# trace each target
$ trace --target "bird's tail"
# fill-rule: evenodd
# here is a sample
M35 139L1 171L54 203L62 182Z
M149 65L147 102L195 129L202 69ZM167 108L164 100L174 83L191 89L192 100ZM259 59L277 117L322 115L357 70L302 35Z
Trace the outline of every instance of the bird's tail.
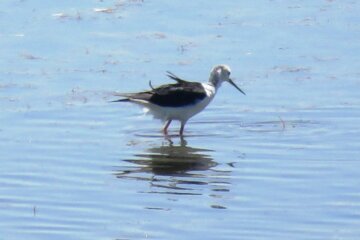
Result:
M131 100L127 98L123 98L125 99L121 99L110 101L111 102L128 102Z
M132 95L128 93L114 93L113 96L119 97L123 97L120 99L115 100L111 101L108 102L129 102L130 100L130 98L128 98Z

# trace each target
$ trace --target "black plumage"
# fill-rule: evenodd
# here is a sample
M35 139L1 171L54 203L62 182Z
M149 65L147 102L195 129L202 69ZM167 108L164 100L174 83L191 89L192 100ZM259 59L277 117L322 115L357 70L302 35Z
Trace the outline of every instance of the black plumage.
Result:
M141 100L145 101L164 107L181 107L195 104L202 100L206 97L206 92L202 84L197 82L192 82L184 80L178 77L170 72L168 72L168 77L178 82L176 84L170 84L162 85L156 88L152 88L151 82L148 83L152 89L148 91L130 94L120 94L126 99L121 99L116 101L124 101Z

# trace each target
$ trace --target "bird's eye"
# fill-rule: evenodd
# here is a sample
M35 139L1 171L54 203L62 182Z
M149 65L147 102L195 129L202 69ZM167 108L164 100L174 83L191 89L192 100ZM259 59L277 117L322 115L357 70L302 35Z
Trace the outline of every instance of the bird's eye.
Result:
M229 70L228 74L230 77L231 72Z

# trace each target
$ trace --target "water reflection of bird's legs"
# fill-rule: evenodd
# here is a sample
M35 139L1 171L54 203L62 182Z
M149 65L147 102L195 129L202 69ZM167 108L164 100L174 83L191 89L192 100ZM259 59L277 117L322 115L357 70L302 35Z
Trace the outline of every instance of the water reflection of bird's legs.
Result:
M180 134L180 145L181 147L185 147L187 146L187 142L182 134L181 136ZM169 142L169 146L173 146L174 143L170 135L165 135L164 138L166 140Z

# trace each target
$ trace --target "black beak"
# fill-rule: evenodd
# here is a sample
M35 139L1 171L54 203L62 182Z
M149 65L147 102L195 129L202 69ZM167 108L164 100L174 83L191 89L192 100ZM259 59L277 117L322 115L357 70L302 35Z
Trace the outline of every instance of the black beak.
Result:
M245 92L244 92L232 81L233 80L229 78L228 82L238 90L245 95L246 95Z

